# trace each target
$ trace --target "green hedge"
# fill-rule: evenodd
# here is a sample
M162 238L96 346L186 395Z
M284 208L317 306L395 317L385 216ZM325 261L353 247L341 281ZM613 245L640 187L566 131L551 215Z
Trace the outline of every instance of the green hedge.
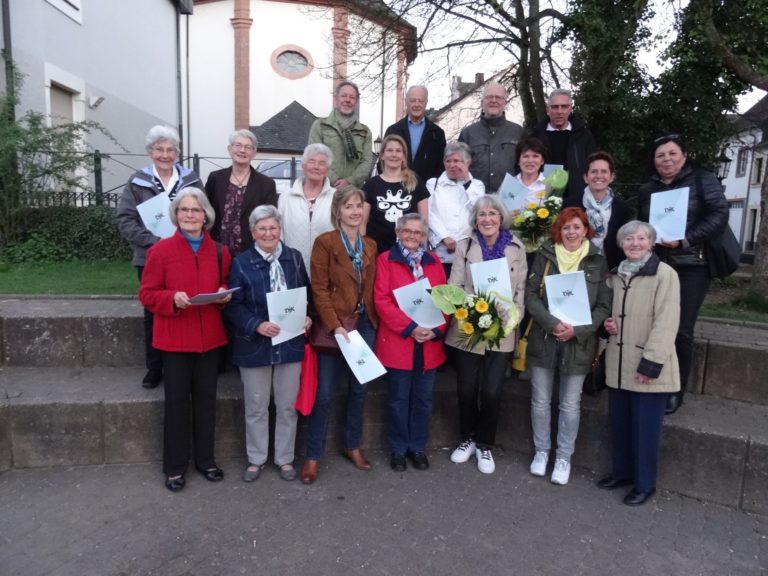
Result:
M0 257L12 263L69 261L82 260L129 260L131 255L128 245L120 236L114 222L114 209L106 206L72 207L26 208L21 210L19 217L21 232L19 242L3 247L0 251Z

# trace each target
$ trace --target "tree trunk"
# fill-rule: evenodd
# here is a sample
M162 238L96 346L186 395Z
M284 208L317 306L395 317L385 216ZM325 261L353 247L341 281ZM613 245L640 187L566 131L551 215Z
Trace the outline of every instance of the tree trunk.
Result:
M756 293L763 295L768 295L768 209L768 178L764 173L761 190L760 213L761 211L759 230L755 245L753 276L751 280L751 290Z

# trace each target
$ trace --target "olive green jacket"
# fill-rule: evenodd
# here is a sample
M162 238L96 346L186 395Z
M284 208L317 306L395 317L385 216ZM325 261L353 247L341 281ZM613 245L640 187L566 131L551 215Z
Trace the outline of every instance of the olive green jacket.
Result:
M333 154L333 158L328 175L331 185L340 179L346 179L351 185L360 188L370 175L372 164L372 140L370 128L356 120L350 129L357 152L357 157L351 160L346 157L343 139L343 130L336 120L333 113L329 117L317 119L312 125L309 135L308 143L322 143L329 147Z

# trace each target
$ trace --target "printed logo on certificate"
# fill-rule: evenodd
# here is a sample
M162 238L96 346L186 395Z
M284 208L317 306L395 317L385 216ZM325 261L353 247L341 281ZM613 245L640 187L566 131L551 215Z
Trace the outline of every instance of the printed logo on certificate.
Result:
M442 313L434 304L432 299L428 291L431 287L429 280L423 277L422 279L402 287L393 290L393 294L400 309L414 322L419 326L426 328L435 328L444 324L445 320Z
M688 208L689 188L685 187L668 191L652 193L650 201L649 223L657 231L657 242L681 240L685 238Z
M526 198L528 191L519 180L508 173L506 173L503 181L498 191L499 197L506 206L510 212L515 211L521 211L525 209L526 203Z
M306 286L293 289L266 293L269 321L277 324L280 328L279 334L271 339L273 346L304 334L307 306L307 297Z
M549 312L562 322L575 326L592 325L591 311L584 272L579 271L545 276L545 285Z
M153 234L161 238L167 238L173 235L176 230L170 219L170 206L171 202L167 193L164 192L156 195L152 198L137 205L137 210L145 227Z
M499 299L508 303L512 301L512 293L508 261L505 257L482 262L472 263L470 267L475 294L482 292L492 294Z

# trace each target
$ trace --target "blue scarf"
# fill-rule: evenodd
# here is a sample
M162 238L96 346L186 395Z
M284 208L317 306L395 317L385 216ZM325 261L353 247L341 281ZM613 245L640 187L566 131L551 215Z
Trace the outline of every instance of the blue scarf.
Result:
M416 251L412 252L406 248L397 239L396 243L402 254L407 260L415 279L418 280L424 277L423 269L421 265L421 261L425 251L424 247L421 244Z
M363 261L362 259L364 250L362 237L358 231L354 249L353 248L347 236L343 230L339 230L343 244L352 262L352 264L357 274L358 279L358 283L361 283L362 277Z

